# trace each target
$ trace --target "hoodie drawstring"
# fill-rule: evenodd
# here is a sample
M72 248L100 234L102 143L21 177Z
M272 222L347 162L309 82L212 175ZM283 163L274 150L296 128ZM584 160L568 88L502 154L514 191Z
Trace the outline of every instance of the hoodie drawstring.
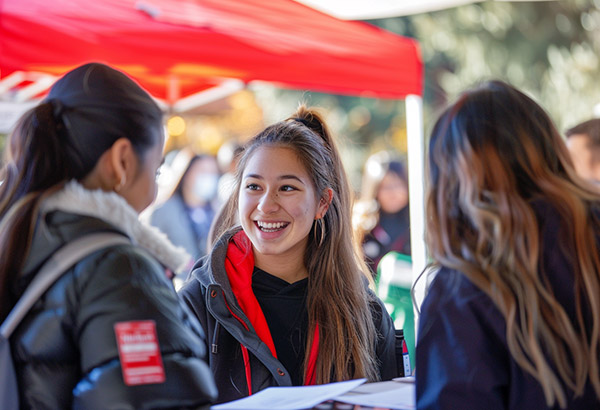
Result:
M211 347L211 353L213 354L217 354L218 352L218 338L220 326L220 323L217 321L214 329Z

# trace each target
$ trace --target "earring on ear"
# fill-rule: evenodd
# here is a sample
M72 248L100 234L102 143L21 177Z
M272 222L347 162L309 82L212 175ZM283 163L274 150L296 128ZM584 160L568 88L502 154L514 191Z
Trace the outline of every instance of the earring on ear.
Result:
M321 247L324 241L325 235L325 228L323 220L323 216L319 218L315 219L315 225L313 233L314 231L315 242L317 242L317 227L320 232L320 239L319 239L317 247Z
M121 176L120 182L114 187L114 191L117 192L119 192L124 186L126 182L126 177L124 173Z

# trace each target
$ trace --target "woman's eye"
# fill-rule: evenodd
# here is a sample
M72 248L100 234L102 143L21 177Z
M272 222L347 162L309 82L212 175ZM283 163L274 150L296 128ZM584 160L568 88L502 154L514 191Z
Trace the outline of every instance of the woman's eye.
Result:
M285 192L288 192L296 190L296 188L292 186L286 185L282 187L281 190Z
M252 183L246 185L246 189L251 190L258 190L259 188L260 187L256 184Z

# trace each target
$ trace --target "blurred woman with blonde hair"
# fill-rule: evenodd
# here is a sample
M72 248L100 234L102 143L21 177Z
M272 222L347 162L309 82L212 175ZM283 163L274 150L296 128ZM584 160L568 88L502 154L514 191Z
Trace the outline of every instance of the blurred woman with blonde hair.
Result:
M427 203L428 228L427 243L438 271L422 306L417 347L417 408L422 409L533 409L552 408L587 409L600 408L599 340L600 336L600 197L593 187L576 175L564 143L548 115L532 99L508 84L494 80L466 92L440 116L432 132L428 156L429 188Z

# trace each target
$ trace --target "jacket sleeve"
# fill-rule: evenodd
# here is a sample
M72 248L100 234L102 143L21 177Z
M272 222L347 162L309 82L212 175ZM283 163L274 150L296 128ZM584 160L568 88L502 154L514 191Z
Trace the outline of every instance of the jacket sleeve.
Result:
M377 331L376 348L376 353L378 361L380 380L389 380L399 376L396 357L395 346L395 330L393 322L382 301L371 293L372 299L370 303L372 314Z
M162 267L144 251L133 246L108 249L101 256L93 255L81 262L76 269L93 271L77 283L74 313L74 340L80 351L80 366L83 377L74 389L74 408L93 409L120 408L176 408L193 407L207 404L216 398L217 393L211 373L203 359L206 353L201 331L197 322L179 300ZM159 347L166 378L165 383L127 386L124 382L114 327L119 322L154 321Z
M189 310L199 322L202 329L205 333L209 329L205 303L204 302L205 295L199 282L192 276L182 287L178 292L179 296L186 305ZM208 352L208 337L212 336L207 334L203 341Z
M504 319L488 297L469 283L465 292L465 278L459 288L446 285L441 271L433 283L421 309L416 357L417 408L430 410L447 409L478 409L487 410L506 409L510 358L502 337Z

